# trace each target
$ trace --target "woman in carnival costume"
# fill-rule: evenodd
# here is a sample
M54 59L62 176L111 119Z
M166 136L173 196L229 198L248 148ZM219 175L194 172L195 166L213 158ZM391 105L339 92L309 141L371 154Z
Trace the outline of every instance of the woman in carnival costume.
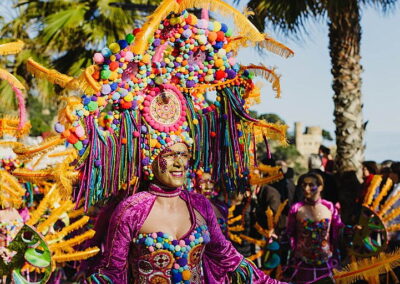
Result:
M300 184L303 190L304 200L293 205L289 212L287 224L287 233L293 253L290 263L290 281L297 283L312 283L315 281L332 275L333 268L337 267L339 263L338 246L340 231L344 226L342 222L337 208L330 202L321 198L321 192L323 189L323 179L319 174L313 173L307 173L300 178Z
M218 222L220 226L222 232L226 237L228 234L227 222L228 216L228 205L224 202L218 199L219 192L216 186L216 182L212 178L211 169L207 171L201 169L196 172L196 191L204 196L210 200L212 206Z
M187 182L200 167L213 168L213 177L224 190L235 192L248 185L248 170L255 159L251 150L255 148L255 128L265 137L285 141L286 126L274 125L251 118L246 108L258 99L259 93L252 80L254 74L263 76L273 83L274 90L279 94L279 77L270 69L257 65L242 66L236 63L234 57L236 49L241 45L256 44L286 57L292 55L291 50L256 30L246 17L222 1L206 1L200 2L167 0L162 3L140 30L136 29L124 39L110 45L94 56L95 64L84 71L81 77L75 79L45 68L32 60L28 62L29 71L67 88L84 90L85 94L81 100L71 97L65 111L61 113L60 122L55 129L80 152L76 167L81 171L79 187L74 193L75 201L84 198L87 208L120 192L130 195L118 205L112 215L103 252L87 281L111 283L247 283L281 283L270 278L241 256L223 236L209 200L202 195L184 190ZM239 31L238 36L233 36L233 31L224 24L209 20L206 11L200 19L185 10L196 7L232 14ZM207 90L215 90L218 98L211 105L205 98ZM101 112L111 105L106 113Z

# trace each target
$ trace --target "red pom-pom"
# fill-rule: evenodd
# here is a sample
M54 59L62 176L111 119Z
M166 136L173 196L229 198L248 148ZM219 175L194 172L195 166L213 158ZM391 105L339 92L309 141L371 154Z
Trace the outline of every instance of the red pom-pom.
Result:
M112 71L114 71L119 67L119 63L116 61L112 61L109 65L109 69Z
M211 132L210 134L212 138L213 136L213 138L216 137L216 133L215 132Z
M226 77L226 73L224 71L220 70L218 70L215 74L215 76L216 80L220 80Z
M74 144L78 142L79 140L79 139L75 134L71 133L71 134L67 139L68 142L72 144Z
M130 109L132 106L132 102L128 102L124 101L120 104L121 106L121 108L126 109Z
M136 36L136 34L140 32L140 28L135 28L132 33L132 34Z
M224 32L220 31L219 32L218 30L217 35L216 41L224 41L225 37L225 36Z
M140 134L138 131L134 131L133 134L133 136L137 138L138 136L139 138Z

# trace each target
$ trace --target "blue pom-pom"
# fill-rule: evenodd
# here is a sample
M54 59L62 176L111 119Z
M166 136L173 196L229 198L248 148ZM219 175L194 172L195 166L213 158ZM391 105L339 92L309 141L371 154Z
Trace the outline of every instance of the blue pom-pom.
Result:
M123 49L128 46L128 42L125 40L119 40L118 43L121 49Z
M221 24L221 29L220 30L225 33L226 31L227 33L228 27L226 24L222 23Z

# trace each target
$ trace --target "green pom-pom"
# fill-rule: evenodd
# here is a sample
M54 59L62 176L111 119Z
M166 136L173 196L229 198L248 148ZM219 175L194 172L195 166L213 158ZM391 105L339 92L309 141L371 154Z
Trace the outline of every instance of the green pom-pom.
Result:
M98 104L97 101L91 101L87 106L89 111L94 111L98 108Z
M127 44L131 44L132 41L134 41L135 37L133 34L127 34L125 40L129 43Z
M77 150L81 150L83 147L83 145L81 141L79 141L73 145Z
M101 79L108 79L110 76L111 75L111 71L107 69L108 70L102 70L101 73Z

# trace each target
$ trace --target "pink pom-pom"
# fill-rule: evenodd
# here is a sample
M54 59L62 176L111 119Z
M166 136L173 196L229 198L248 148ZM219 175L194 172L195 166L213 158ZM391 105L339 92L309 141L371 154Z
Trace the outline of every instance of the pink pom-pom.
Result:
M93 57L94 62L97 64L102 64L104 61L104 56L100 53L95 53Z
M134 131L133 134L133 136L137 138L138 136L139 138L140 134L138 131Z
M151 246L147 249L151 252L154 252L154 248L155 247Z
M131 51L127 51L129 52L126 52L125 57L125 61L132 61L133 59L133 53Z

